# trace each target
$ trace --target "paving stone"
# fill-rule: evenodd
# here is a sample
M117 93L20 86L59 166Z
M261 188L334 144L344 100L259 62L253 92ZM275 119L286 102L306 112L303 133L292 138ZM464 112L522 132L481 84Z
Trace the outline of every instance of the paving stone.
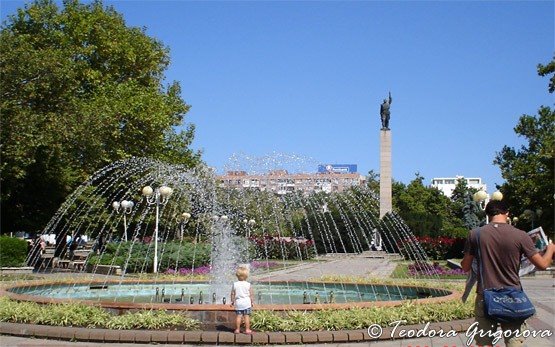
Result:
M455 321L457 322L453 322L452 326L453 330L458 331L462 331L467 329L469 327L467 326L463 326L463 324L459 321Z
M219 333L215 331L206 331L201 333L201 341L204 343L217 344L218 342L218 335Z
M235 334L235 343L238 344L252 344L252 335L242 334Z
M333 342L333 336L332 332L326 331L320 331L322 332L317 332L318 340L318 342L326 343L330 343Z
M183 342L188 343L197 343L201 341L201 336L202 332L200 331L187 331L184 333L184 337Z
M151 342L154 343L159 343L166 344L168 341L168 331L151 331Z
M27 325L18 325L10 323L4 322L0 322L0 334L15 335L26 335L27 331L29 330Z
M107 342L120 342L120 331L118 330L107 330L104 335L104 341Z
M59 330L58 335L59 333L59 338L65 340L74 340L75 332L76 329L72 327L65 327L57 329Z
M315 332L304 332L301 334L302 342L303 343L314 343L318 342L318 334Z
M233 344L235 341L235 334L230 332L220 332L218 336L218 343L227 344Z
M182 331L169 331L167 334L167 342L170 344L174 344L183 343L184 339L184 332Z
M349 341L349 337L348 334L342 331L335 331L331 334L333 334L333 342L347 342Z
M285 337L285 342L288 343L294 343L298 344L303 342L302 341L301 334L297 332L286 332L284 333Z
M269 338L267 333L261 332L256 332L252 334L252 343L255 344L268 344L269 342Z
M87 341L89 340L90 332L91 329L83 328L79 328L75 329L75 334L74 339L78 341Z
M56 327L40 325L34 325L32 328L32 332L33 336L39 337L50 338L57 338L59 335L59 331L57 331Z
M394 339L394 337L392 337L393 329L394 328L388 327L387 328L383 328L381 336L378 337L377 340L387 340Z
M89 336L89 341L96 342L103 342L105 333L104 329L91 329Z
M135 331L131 330L121 330L120 333L120 337L119 335L120 342L125 343L134 343L135 341Z
M281 344L285 343L285 336L283 333L277 332L269 332L267 333L268 335L269 343L272 344Z
M371 337L368 333L367 329L366 329L362 331L363 336L363 340L366 341L378 341L378 338L374 337Z
M350 342L363 341L364 339L363 335L363 331L357 330L350 330L348 331L344 331L347 333L348 337L348 341Z
M135 330L135 342L138 343L150 343L151 341L151 336L150 331Z

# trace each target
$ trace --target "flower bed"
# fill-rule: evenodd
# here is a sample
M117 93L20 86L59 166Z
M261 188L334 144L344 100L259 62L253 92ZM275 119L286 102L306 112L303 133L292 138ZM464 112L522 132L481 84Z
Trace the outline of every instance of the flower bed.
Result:
M464 276L465 272L461 269L453 269L442 266L437 262L430 264L426 262L415 262L415 263L408 265L408 275L411 276Z
M195 268L180 268L177 270L170 268L165 271L166 274L179 275L187 276L194 275L208 275L211 271L211 265L205 265ZM250 265L251 270L264 269L271 269L279 266L278 262L260 261L252 261Z

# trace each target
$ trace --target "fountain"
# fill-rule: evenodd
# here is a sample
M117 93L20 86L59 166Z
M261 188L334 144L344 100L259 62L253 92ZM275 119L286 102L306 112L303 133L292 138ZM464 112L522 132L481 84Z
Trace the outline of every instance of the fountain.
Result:
M67 272L91 275L69 283L47 282L35 285L25 284L7 288L6 295L19 300L30 300L43 303L76 300L119 312L144 308L185 311L204 322L206 328L213 328L219 322L233 322L233 308L226 304L234 277L234 269L240 264L251 265L251 280L257 293L257 309L283 310L364 307L398 304L406 300L450 300L454 294L442 289L388 285L356 284L318 280L320 276L329 274L330 263L340 267L354 257L370 258L377 233L383 242L382 258L389 253L397 253L406 259L427 261L427 257L402 220L394 213L378 218L378 198L365 187L355 186L340 193L310 192L295 192L283 194L261 189L231 189L223 187L210 169L203 167L191 170L184 167L144 158L134 158L114 163L98 171L70 195L43 231L43 237L56 242L44 252L29 252L36 256L27 260L39 272ZM259 164L248 162L250 172L266 171L292 164L279 162L274 159ZM68 245L87 239L93 241L79 246L70 253ZM182 274L205 274L207 280L199 281ZM125 213L117 213L121 204L126 208Z

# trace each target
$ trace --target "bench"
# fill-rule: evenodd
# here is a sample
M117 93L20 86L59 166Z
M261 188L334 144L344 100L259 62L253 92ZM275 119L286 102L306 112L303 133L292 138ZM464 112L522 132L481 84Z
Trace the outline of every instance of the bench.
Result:
M53 252L52 254L44 253L46 254L42 254L39 261L40 261L39 270L42 269L46 269L50 267L55 267L55 265L57 262L57 258L55 258Z
M70 263L70 268L71 268L77 271L83 271L84 269L85 261L74 261Z
M61 268L68 269L70 266L70 260L59 260L57 265L59 265L57 266Z

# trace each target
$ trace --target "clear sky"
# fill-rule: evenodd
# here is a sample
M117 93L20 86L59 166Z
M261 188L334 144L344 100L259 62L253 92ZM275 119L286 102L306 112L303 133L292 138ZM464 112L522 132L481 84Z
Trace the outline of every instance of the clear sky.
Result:
M355 163L363 175L372 170L379 172L380 103L392 91L391 122L394 179L408 184L418 171L429 184L433 177L483 177L491 193L503 181L498 167L493 165L494 155L506 145L518 147L524 142L512 131L522 113L535 115L540 105L553 106L553 96L547 92L548 79L537 76L537 64L550 62L555 50L554 29L555 1L261 1L257 2L213 1L104 1L123 14L128 25L145 27L148 35L158 38L170 49L171 65L166 74L167 81L180 81L185 101L192 106L185 120L196 125L195 148L202 149L205 162L221 171L234 153L262 156L275 152L311 158L308 169L315 171L317 163ZM25 2L2 0L2 20Z

